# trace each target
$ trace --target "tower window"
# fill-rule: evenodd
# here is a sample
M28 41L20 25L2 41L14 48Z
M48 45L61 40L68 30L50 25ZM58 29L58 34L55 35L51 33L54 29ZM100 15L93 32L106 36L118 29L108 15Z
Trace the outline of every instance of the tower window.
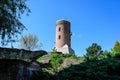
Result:
M58 37L59 41L61 38L60 34Z
M61 31L61 27L59 27L58 31L60 32Z

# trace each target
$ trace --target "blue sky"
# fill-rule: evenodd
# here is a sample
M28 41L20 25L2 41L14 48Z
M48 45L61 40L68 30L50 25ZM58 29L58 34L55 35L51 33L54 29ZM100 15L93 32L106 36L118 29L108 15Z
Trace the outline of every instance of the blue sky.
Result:
M93 43L97 43L97 44L101 45L103 50L110 50L113 46L115 41L118 40L120 41L120 0L29 0L27 3L28 7L30 8L32 12L31 13L28 17L24 15L23 15L21 20L23 24L27 27L28 30L23 32L22 36L23 35L25 35L29 33L34 34L39 38L39 42L43 44L42 50L43 49L47 51L52 51L50 50L54 47L55 37L55 24L57 20L62 19L69 20L71 23L72 39L72 43L71 41L72 47L76 53L76 55L81 56L86 53L85 49Z

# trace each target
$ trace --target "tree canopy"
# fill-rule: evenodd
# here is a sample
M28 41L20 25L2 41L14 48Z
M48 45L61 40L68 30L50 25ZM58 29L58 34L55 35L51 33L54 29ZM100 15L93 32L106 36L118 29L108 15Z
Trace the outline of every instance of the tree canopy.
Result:
M86 55L84 56L86 59L87 60L93 60L98 59L98 55L99 57L103 51L102 50L101 46L96 43L93 43L92 45L87 48L86 49Z
M120 42L119 41L115 41L114 46L112 49L112 54L114 55L118 53L120 53Z
M28 0L0 0L0 33L1 41L2 45L6 45L5 44L14 40L17 38L18 34L22 34L21 33L25 28L25 26L21 23L19 19L20 19L22 14L25 12L28 14L29 14L30 10L26 5L26 3L24 3Z
M38 40L37 36L32 34L30 34L23 36L20 40L20 46L22 49L29 50L34 50L36 48L41 47L41 45L38 45Z

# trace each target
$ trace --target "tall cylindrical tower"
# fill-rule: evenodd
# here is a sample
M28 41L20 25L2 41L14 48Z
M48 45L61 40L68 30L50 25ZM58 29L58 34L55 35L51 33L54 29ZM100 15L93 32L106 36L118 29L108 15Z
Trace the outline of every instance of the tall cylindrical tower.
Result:
M70 22L66 20L58 20L56 23L56 40L55 47L58 48L62 48L65 44L69 46L67 47L71 47L71 35L70 26Z

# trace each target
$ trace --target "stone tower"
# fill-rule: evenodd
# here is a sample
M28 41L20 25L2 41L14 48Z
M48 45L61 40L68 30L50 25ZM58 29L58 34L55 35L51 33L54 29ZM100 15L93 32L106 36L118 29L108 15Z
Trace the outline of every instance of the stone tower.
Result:
M70 22L66 20L58 20L56 23L56 37L55 48L58 52L62 52L63 54L67 53L65 54L74 53L74 51L71 47L71 36L72 34L70 30Z

